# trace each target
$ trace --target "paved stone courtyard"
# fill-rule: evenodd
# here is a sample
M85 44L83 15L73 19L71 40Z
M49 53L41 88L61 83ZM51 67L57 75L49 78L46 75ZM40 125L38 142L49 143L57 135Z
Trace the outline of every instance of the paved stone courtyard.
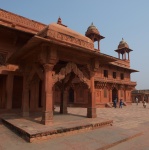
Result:
M0 150L28 150L26 149L36 150L40 149L47 150L51 149L54 150L98 150L104 149L115 150L149 150L149 141L148 143L149 135L149 104L147 104L147 108L143 108L142 102L138 106L135 104L121 108L101 108L97 109L97 113L100 118L112 119L114 121L113 126L109 126L94 130L81 133L67 135L62 137L59 137L54 139L44 140L33 143L28 143L11 131L1 124L0 127ZM86 114L86 109L82 108L68 108L68 112L72 114L80 115L85 116ZM57 112L60 108L55 108Z

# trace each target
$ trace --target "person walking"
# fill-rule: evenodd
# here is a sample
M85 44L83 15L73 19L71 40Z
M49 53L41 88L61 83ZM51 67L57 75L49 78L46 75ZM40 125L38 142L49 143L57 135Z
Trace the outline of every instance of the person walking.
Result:
M122 98L121 100L120 98L119 108L122 108L123 104Z
M143 107L146 108L146 101L144 99L143 103Z
M117 105L117 99L115 98L113 102L113 105L116 109Z
M137 97L135 98L136 104L137 106L138 104L138 98Z

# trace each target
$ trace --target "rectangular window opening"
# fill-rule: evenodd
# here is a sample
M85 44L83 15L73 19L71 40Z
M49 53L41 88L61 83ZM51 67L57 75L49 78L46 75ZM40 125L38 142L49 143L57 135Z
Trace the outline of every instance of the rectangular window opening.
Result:
M104 70L104 77L107 77L108 79L108 70Z
M116 72L113 72L113 78L116 79Z
M122 72L120 75L121 80L124 80L124 74Z

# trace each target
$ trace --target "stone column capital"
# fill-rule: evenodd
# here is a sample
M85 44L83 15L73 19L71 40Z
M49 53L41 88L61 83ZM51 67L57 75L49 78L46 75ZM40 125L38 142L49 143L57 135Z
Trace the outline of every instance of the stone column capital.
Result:
M94 77L96 72L94 71L90 71L90 78Z
M44 64L43 67L46 72L51 71L53 70L54 66L53 64Z

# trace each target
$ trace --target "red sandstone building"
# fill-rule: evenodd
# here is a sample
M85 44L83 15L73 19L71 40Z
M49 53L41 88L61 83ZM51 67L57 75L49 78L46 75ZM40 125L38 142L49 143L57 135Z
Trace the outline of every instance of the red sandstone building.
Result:
M126 42L122 39L115 51L118 53L118 58L113 57L105 54L100 51L100 40L104 39L104 38L92 23L88 28L84 36L62 24L60 17L56 23L52 23L48 25L43 24L23 17L6 11L1 9L0 12L0 112L21 112L23 116L27 116L33 112L42 112L42 124L49 124L53 119L53 105L60 104L60 113L67 113L67 106L83 107L87 108L87 117L92 118L96 117L96 108L100 107L104 107L108 104L112 104L113 99L117 98L118 100L122 99L127 103L131 103L131 91L136 87L136 82L132 82L130 76L132 72L138 72L130 68L130 60L129 53L132 51ZM94 49L94 42L97 42L98 49Z
M149 102L149 89L145 89L143 90L133 90L132 93L132 102L136 102L136 97L137 97L139 102L143 102L145 100L147 102Z

